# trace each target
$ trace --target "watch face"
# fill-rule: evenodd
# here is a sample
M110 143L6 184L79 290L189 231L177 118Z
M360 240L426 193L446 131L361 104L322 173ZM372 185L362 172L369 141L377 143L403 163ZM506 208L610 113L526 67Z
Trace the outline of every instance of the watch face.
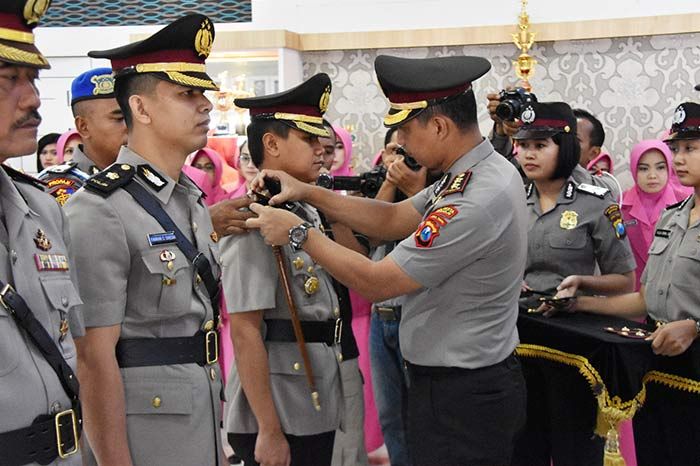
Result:
M299 244L305 237L306 235L306 232L304 228L299 227L295 227L292 231L291 234L291 238L292 242Z

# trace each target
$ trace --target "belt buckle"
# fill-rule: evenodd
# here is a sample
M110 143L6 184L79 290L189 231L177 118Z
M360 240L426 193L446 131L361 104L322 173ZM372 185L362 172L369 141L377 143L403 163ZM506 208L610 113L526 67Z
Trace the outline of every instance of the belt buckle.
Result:
M6 303L4 298L8 292L10 292L14 293L15 291L13 287L12 287L9 283L4 286L0 292L0 304L9 312L14 313L11 307Z
M342 335L343 322L341 318L337 318L335 322L334 337L334 345L337 345L341 343Z
M206 363L209 365L213 364L217 362L219 357L218 339L218 335L215 330L211 330L206 333L205 338L205 343Z
M79 446L78 440L77 423L75 412L73 408L56 414L54 419L55 423L56 437L58 455L62 460L78 452ZM64 448L65 442L63 442L61 427L62 426L61 421L64 417L68 417L72 425L72 432L74 443L74 447L70 450L65 450Z

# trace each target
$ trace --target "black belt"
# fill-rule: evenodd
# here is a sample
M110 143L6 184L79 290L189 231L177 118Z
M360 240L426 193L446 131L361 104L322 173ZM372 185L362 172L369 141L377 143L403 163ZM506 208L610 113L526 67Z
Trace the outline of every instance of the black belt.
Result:
M33 463L48 464L52 462L57 458L65 458L77 452L80 427L78 415L73 408L53 415L41 415L28 427L23 428L0 434L0 463L4 466L20 466Z
M201 331L191 337L155 338L123 339L118 341L116 348L116 356L119 367L162 366L166 365L195 363L203 366L216 363L218 359L218 335L216 331L212 330L207 332Z
M380 319L384 321L400 321L402 312L402 305L394 306L388 306L376 305L372 308L377 314Z
M510 364L510 361L517 360L517 357L513 352L503 360L493 365L470 369L468 368L441 366L426 366L418 365L405 361L405 366L410 375L441 376L455 376L484 371L505 365Z
M59 457L63 459L78 452L78 443L82 429L82 422L78 380L51 337L43 326L36 318L24 300L10 285L0 282L0 304L8 311L20 328L24 329L30 339L40 351L46 361L55 372L64 390L71 401L71 408L53 415L42 415L36 418L30 426L0 434L0 461L3 466L19 466L32 463L49 464Z
M340 343L343 324L341 318L336 320L320 321L301 321L302 330L304 337L305 343L323 343L332 346ZM267 331L265 341L280 342L295 342L296 339L291 321L286 319L265 319L264 321L267 327Z

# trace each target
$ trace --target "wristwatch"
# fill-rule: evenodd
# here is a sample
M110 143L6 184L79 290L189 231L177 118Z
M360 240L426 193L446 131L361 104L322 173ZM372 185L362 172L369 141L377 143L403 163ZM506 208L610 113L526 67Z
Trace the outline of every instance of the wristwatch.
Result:
M301 224L290 228L289 233L289 241L292 247L296 250L301 249L303 245L306 241L308 237L308 231L314 226L307 222Z

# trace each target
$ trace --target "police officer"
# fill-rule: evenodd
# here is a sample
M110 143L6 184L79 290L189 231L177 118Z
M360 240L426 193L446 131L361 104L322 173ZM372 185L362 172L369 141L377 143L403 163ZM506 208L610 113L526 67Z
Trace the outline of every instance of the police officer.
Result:
M49 69L49 63L34 44L33 30L48 6L48 2L13 0L0 3L0 160L3 164L0 172L0 352L0 463L9 466L32 465L81 465L80 455L77 451L81 427L77 380L75 376L76 354L73 338L83 334L80 310L81 301L75 286L75 276L66 221L59 207L44 191L45 185L4 165L8 159L32 153L36 148L37 128L41 121L38 111L40 101L36 87L39 69Z
M697 278L700 273L700 251L697 246L700 235L700 204L698 195L694 194L683 201L666 209L657 223L654 238L649 251L649 259L641 278L641 289L637 293L605 298L581 297L577 299L576 309L586 311L632 318L646 316L659 326L651 337L653 351L659 355L681 357L700 335L700 289L697 285ZM643 408L635 417L635 433L638 463L643 466L656 466L696 464L700 461L700 422L697 414L700 408L697 394L680 390L667 391L655 384L647 384L647 400ZM674 167L681 183L685 186L692 186L697 192L700 187L700 103L686 102L676 108L670 133L666 141L674 153ZM695 366L695 361L689 361L689 365Z
M83 73L73 80L71 88L71 107L75 120L75 126L81 137L83 143L74 149L72 161L60 165L49 167L39 174L38 178L47 183L50 192L61 205L65 205L70 196L86 183L87 178L112 164L115 160L121 145L126 143L127 134L122 112L114 96L114 80L111 68L96 68Z
M300 183L285 173L263 170L254 185L259 186L266 176L281 180L282 194L272 198L273 205L286 199L303 199L356 231L387 240L405 239L384 259L376 263L331 242L316 228L304 228L301 218L280 209L251 205L260 218L248 220L249 225L260 228L268 243L281 245L293 240L320 265L345 284L376 303L393 296L408 295L402 311L400 330L401 351L408 364L411 381L408 397L408 442L415 465L509 464L514 439L525 418L525 389L520 364L512 353L518 341L516 326L518 298L526 259L526 215L524 190L518 172L479 134L472 82L487 72L491 64L478 57L451 57L416 60L381 56L374 62L379 82L391 105L384 125L398 127L399 142L423 166L446 173L438 182L404 202L392 203L337 195L320 188Z
M330 275L301 249L286 245L283 249L286 260L284 267L291 285L291 295L297 307L320 400L320 412L315 409L304 373L308 369L300 356L290 319L290 311L272 250L255 231L247 235L228 237L222 240L223 287L231 319L231 333L236 353L236 362L227 385L226 428L230 444L246 464L316 466L330 466L335 433L340 424L342 400L339 366L342 354L339 340L341 320L338 300ZM284 170L307 183L315 181L321 168L323 148L317 138L330 134L321 121L330 97L331 84L327 74L318 74L293 89L274 95L235 100L237 106L250 109L252 122L247 129L249 151L256 167ZM303 203L295 203L292 207L305 221L309 228L320 228L321 220L315 209Z
M579 160L580 150L577 138L577 121L569 105L559 102L531 103L522 113L523 124L513 137L519 143L519 162L530 183L526 186L528 221L528 255L524 278L524 290L538 292L522 302L528 307L545 311L545 316L554 311L551 304L538 304L543 294L558 298L569 298L579 292L590 294L619 294L633 290L635 262L626 235L619 208L605 188L575 182L572 173ZM590 466L603 463L603 438L591 435L595 425L596 403L585 380L573 371L551 371L529 361L524 364L529 393L527 426L517 445L513 465L531 466L557 464ZM597 263L601 273L595 273Z
M200 189L180 171L187 155L205 145L211 107L203 91L218 89L204 69L215 36L212 21L204 15L190 14L176 21L145 40L111 50L88 53L93 58L110 58L115 75L115 93L129 129L129 145L122 148L115 163L93 177L66 204L72 240L81 245L76 261L85 307L87 333L78 344L84 392L85 422L89 443L99 464L142 465L224 465L219 433L222 386L217 361L218 282L217 241Z

